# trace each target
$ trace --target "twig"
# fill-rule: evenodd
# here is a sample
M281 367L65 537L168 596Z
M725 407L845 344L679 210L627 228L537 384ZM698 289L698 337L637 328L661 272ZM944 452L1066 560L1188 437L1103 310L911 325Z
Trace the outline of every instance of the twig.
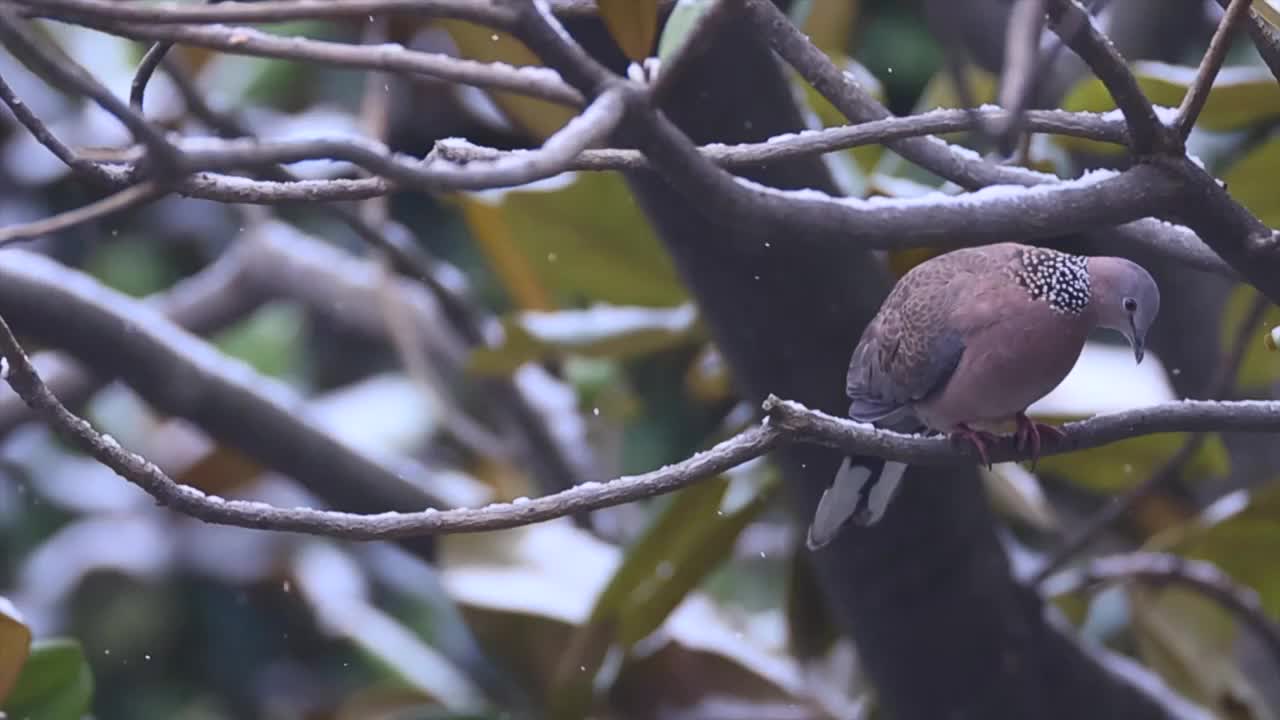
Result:
M479 509L429 510L419 512L366 515L301 508L290 509L276 508L255 502L225 500L175 482L158 467L105 436L61 404L46 387L7 324L0 317L0 352L9 363L8 382L21 397L60 435L154 497L158 503L206 522L267 530L303 532L355 540L382 540L446 532L474 532L514 527L556 518L575 512L606 507L669 492L720 473L767 452L780 441L781 433L767 426L756 426L687 460L648 474L621 478L605 484L586 483L557 494L525 502L494 504Z
M141 113L145 113L144 105L145 91L155 71L161 64L173 46L172 42L155 42L147 51L140 60L130 87L130 105Z
M53 233L62 231L157 199L169 193L151 181L129 187L109 196L75 209L23 224L0 227L0 246L23 240L29 240Z
M162 174L174 171L177 167L176 150L170 145L161 132L136 111L93 78L85 69L66 56L43 47L41 42L31 34L22 21L15 19L7 12L0 12L0 40L39 75L56 86L69 88L92 99L125 126L139 142L147 147L153 170Z
M712 162L728 169L746 168L784 160L872 145L885 144L900 139L973 130L976 123L1000 123L1010 120L1011 112L988 106L971 109L937 109L910 116L892 117L857 124L803 131L762 142L726 145L717 143L698 147L698 152ZM1058 134L1123 145L1127 143L1127 129L1123 121L1086 113L1074 113L1058 110L1036 110L1026 113L1024 127L1031 132ZM584 150L566 165L567 170L594 171L654 169L641 151L618 149ZM524 150L504 151L475 145L462 138L447 138L437 142L436 153L443 158L459 163L495 159L504 155L528 152Z
M1052 594L1056 595L1076 592L1094 584L1114 582L1139 581L1157 585L1181 585L1206 596L1221 605L1254 631L1265 644L1274 659L1280 663L1280 625L1270 619L1254 591L1235 582L1225 573L1210 563L1162 553L1138 552L1094 559L1081 569L1066 572L1052 579Z
M1280 82L1280 33L1265 19L1258 12L1250 10L1248 14L1247 26L1252 41L1260 56L1275 78ZM1218 4L1226 9L1232 0L1218 0Z
M298 479L309 488L325 488L324 497L335 506L356 511L403 510L441 502L418 484L422 475L404 458L370 456L334 436L308 419L303 399L284 383L261 375L239 360L232 359L159 315L151 304L132 299L46 257L17 249L6 249L0 266L0 313L17 328L82 360L90 360L95 373L124 380L157 411L186 419L214 439L236 448L258 463Z
M775 50L811 85L854 123L885 119L891 116L889 110L832 63L828 56L812 44L770 0L734 0L738 1ZM995 184L1012 185L1033 185L1058 181L1055 176L1010 166L995 165L975 156L971 151L958 149L934 137L905 139L887 143L888 147L910 161L962 186L971 189Z
M888 117L889 112L850 77L835 67L830 58L820 51L770 2L763 0L733 0L742 4L773 47L812 85L853 122L864 122ZM982 160L966 149L954 147L933 137L899 141L889 145L891 149L925 169L966 188L976 188L988 185L1028 185L1051 184L1060 181L1057 177L1013 167L1000 166ZM1113 229L1096 226L1093 230L1103 230L1116 238L1153 252L1162 252L1173 246L1187 251L1184 258L1194 254L1200 257L1198 268L1224 267L1220 261L1194 249L1204 244L1188 230L1144 218ZM1215 248L1226 246L1230 239L1219 234L1205 236L1215 240ZM1069 31L1074 24L1069 20L1062 23L1060 30ZM1280 301L1280 287L1268 293ZM1082 14L1075 19L1088 22L1088 14ZM1231 263L1237 269L1246 266ZM717 215L722 222L727 216Z
M1064 440L1042 449L1042 456L1085 450L1147 434L1206 431L1227 432L1280 432L1280 401L1235 401L1231 402L1184 400L1102 415L1061 425ZM771 423L787 429L793 438L841 450L849 454L866 454L916 465L945 465L961 460L976 462L980 459L972 446L958 446L944 437L927 437L889 432L806 408L798 403L771 397L763 403ZM1028 458L1016 449L1010 435L993 443L989 457L993 462L1022 461Z
M1177 477L1177 473L1192 459L1208 438L1208 432L1197 432L1188 437L1175 453L1145 479L1108 503L1094 514L1059 548L1046 561L1030 580L1032 586L1039 585L1087 547L1105 531L1150 495ZM1227 352L1222 356L1202 396L1211 400L1223 397L1238 373L1249 344L1256 341L1256 332L1270 303L1266 297L1259 294L1251 305Z
M1040 40L1045 22L1045 0L1017 0L1010 12L1006 34L1005 54L999 94L999 103L1011 112L1003 121L987 125L988 130L996 139L1002 152L1008 154L1013 148L1025 122L1025 112L1032 96L1033 80L1037 75Z
M13 90L0 76L0 98L24 127L30 132L37 141L71 169L75 173L99 185L112 185L115 178L96 163L80 157L68 146L59 139L48 127Z
M1049 8L1050 26L1077 55L1090 67L1110 93L1128 123L1134 154L1144 156L1159 150L1168 150L1165 128L1158 118L1150 101L1139 86L1135 77L1110 39L1100 32L1085 9L1075 0L1050 0Z
M300 61L337 67L423 75L477 87L505 90L561 104L579 107L583 104L582 96L559 79L554 72L538 67L517 68L498 63L487 63L406 49L399 45L364 46L268 34L248 27L219 26L130 24L85 17L69 19L81 25L134 40L174 42L244 55Z
M6 0L11 4L25 7L34 12L59 13L58 17L91 17L100 19L161 24L198 23L270 23L300 20L331 20L357 17L399 15L461 19L496 27L508 25L512 15L499 3L470 0L345 0L337 3L308 0L269 0L254 2L227 2L203 7L179 3L152 3L142 6L105 0ZM550 9L558 16L569 17L596 15L597 7L593 0L549 0ZM674 0L659 0L659 6L670 6Z
M1208 48L1202 59L1193 83L1184 96L1173 125L1179 137L1184 141L1192 130L1207 100L1215 79L1225 58L1235 29L1248 12L1252 0L1232 0L1219 23Z

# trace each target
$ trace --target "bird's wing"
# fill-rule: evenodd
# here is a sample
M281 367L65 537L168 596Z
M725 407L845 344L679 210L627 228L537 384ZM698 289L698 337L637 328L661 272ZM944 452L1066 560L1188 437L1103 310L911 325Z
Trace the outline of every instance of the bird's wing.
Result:
M983 265L962 254L951 262L931 262L916 267L895 286L876 317L867 327L852 357L847 377L846 391L851 401L849 416L860 421L894 424L910 414L910 406L943 387L959 363L965 349L965 329L953 323L953 311L983 276Z

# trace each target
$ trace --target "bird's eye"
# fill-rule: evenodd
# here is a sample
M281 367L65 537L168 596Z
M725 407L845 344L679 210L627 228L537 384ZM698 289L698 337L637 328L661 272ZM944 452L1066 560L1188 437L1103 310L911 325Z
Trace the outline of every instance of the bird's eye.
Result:
M1138 306L1137 302L1134 298L1130 297L1126 297L1123 301L1123 306L1125 310L1131 313L1136 311Z

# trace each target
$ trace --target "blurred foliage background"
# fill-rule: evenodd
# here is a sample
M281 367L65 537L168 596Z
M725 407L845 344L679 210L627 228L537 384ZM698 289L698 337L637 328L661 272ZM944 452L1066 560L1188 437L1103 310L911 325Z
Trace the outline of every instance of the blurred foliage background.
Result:
M798 529L770 502L778 478L764 460L668 497L511 531L439 538L431 563L391 545L349 543L207 526L156 508L144 494L66 448L37 423L8 426L0 450L0 691L12 718L384 718L615 717L818 718L874 715L874 698L847 643L837 639L797 548ZM531 396L565 452L589 469L579 481L649 470L710 445L751 421L670 262L619 176L584 172L512 190L435 197L405 193L360 209L399 221L502 325L501 341L468 354L464 380L413 370L431 359L384 331L346 327L314 297L275 296L208 341L306 397L329 431L372 453L411 455L429 470L425 478L473 504L544 493L524 469L477 452L458 425L484 378L509 378ZM437 83L178 48L173 54L212 105L267 139L366 132L383 107L384 138L395 150L423 157L444 136L502 148L533 146L568 119L568 110L538 101ZM132 297L162 293L250 239L283 243L304 256L336 249L352 271L376 273L381 261L321 207L246 208L171 198L37 242L36 248ZM1056 597L1056 606L1088 638L1146 663L1180 692L1227 718L1280 717L1280 673L1232 614L1178 589L1120 585ZM1239 452L1211 433L1175 468L1176 476L1092 550L1159 549L1213 562L1258 593L1268 614L1280 618L1280 501L1273 464L1236 460ZM1017 568L1030 573L1089 512L1168 464L1188 438L1162 434L1042 461L1036 472L1008 463L987 474L987 488L1007 523L1006 539ZM794 11L817 46L866 79L897 114L960 103L916 2L811 0ZM1245 42L1234 50L1192 138L1192 149L1265 223L1280 225L1274 179L1280 170L1280 89ZM285 503L315 501L299 488L150 407L120 383L94 392L81 409L100 427L202 489ZM1106 338L1098 338L1065 385L1034 409L1041 417L1058 421L1175 398L1179 368L1154 355L1138 369ZM23 222L84 204L94 196L6 114L0 143L0 224ZM1254 293L1242 286L1216 312L1216 326L1178 328L1226 351L1243 336L1246 349L1230 396L1272 397L1280 362L1261 342L1280 310L1249 318ZM128 135L92 103L56 92L8 53L0 53L0 74L71 146L118 147ZM400 19L374 28L387 39L420 49L521 64L533 58L510 38L468 24ZM902 196L950 188L876 146L828 157L848 194ZM46 36L123 96L145 47L66 25L44 24ZM1114 147L1036 136L1026 162L1068 176L1107 162ZM1146 60L1134 65L1144 88L1158 104L1177 105L1204 44L1188 48L1182 65ZM148 89L146 113L164 126L196 135L210 132L163 71ZM354 42L371 39L364 22L270 26L270 32ZM1066 93L1066 110L1111 110L1100 83L1085 79ZM840 115L797 79L815 126L842 124ZM997 78L975 66L965 68L976 102L993 102ZM334 177L350 171L336 162L294 167L305 177ZM887 258L898 274L928 255L912 251Z

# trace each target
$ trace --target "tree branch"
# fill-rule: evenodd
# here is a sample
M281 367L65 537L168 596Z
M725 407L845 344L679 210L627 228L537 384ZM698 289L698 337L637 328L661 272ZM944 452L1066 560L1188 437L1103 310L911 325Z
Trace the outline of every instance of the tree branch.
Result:
M124 23L92 16L54 17L133 40L173 42L243 55L291 60L335 67L422 75L471 86L509 91L557 103L578 107L583 104L582 96L572 88L566 86L554 72L538 67L515 68L504 64L482 62L411 50L397 44L364 46L269 34L251 28L234 26L160 25ZM46 17L42 4L34 14ZM130 7L113 3L112 7Z
M1141 157L1157 151L1170 149L1167 130L1156 115L1154 108L1113 43L1097 28L1089 14L1076 0L1051 0L1049 7L1050 26L1063 40L1094 72L1108 90L1124 116L1129 127L1134 153Z
M335 506L363 512L421 508L425 503L448 504L430 496L430 489L421 486L421 470L404 458L374 458L354 449L308 421L304 401L281 382L261 376L240 361L228 358L204 341L182 330L158 314L153 305L135 300L40 255L9 248L0 264L0 312L14 327L72 355L104 377L120 377L158 411L185 418L216 440L238 449L262 465L295 477Z
M1045 0L1016 0L1010 11L1005 43L1005 54L998 99L1001 105L1010 110L1011 114L1004 120L988 125L989 130L997 139L1003 152L1008 153L1012 151L1023 128L1024 114L1033 95L1033 83L1040 65L1038 60L1045 19Z
M1195 80L1184 96L1173 125L1179 137L1185 141L1193 128L1206 102L1229 47L1235 29L1249 11L1251 0L1231 0L1212 38L1209 46L1201 61Z
M171 508L205 521L251 528L301 532L362 540L390 539L449 532L473 532L515 527L671 492L761 456L782 442L814 442L858 454L873 454L914 463L973 462L976 458L972 448L959 449L947 439L906 436L839 419L772 396L763 405L770 418L703 453L653 472L603 483L585 483L565 491L533 500L495 504L476 509L391 512L369 515L308 509L280 509L253 502L223 500L175 482L153 464L93 429L91 425L65 408L47 388L5 321L0 317L0 353L9 363L8 382L51 428L108 467ZM1189 401L1096 417L1064 426L1065 440L1044 450L1045 455L1098 446L1141 434L1206 428L1259 431L1280 429L1280 402L1209 403ZM182 357L177 345L157 340L158 323L140 312L130 318L137 325L129 338L147 337L163 364L199 365L201 361ZM1000 461L1017 457L1010 439L992 448L991 458ZM254 401L262 409L280 401L258 396ZM239 414L239 421L252 426L253 415ZM272 443L282 443L279 430L269 436ZM213 375L216 371L207 367L193 374ZM33 255L27 262L38 264Z
M969 110L937 109L910 116L892 117L850 125L803 131L773 138L763 142L726 145L719 143L699 146L698 151L710 161L727 169L738 169L869 145L887 144L900 139L973 130L976 123L997 125L1011 120L1011 112L1002 108L985 107ZM1057 110L1037 110L1027 112L1022 128L1031 132L1057 134L1123 145L1127 145L1127 129L1123 122L1090 113L1074 113ZM651 170L655 167L640 151L619 149L585 150L566 165L567 170L597 171L614 170ZM462 138L448 138L437 142L436 154L458 163L494 159L507 154L522 154L526 150L504 151L474 145Z
M770 2L763 0L734 0L742 3L759 29L778 53L792 65L802 76L853 122L864 122L882 119L890 112L846 74L837 69L826 55L812 46L806 37ZM985 162L966 149L953 147L936 138L922 138L889 146L896 152L937 175L970 189L994 184L1039 185L1060 182L1058 177ZM1201 269L1222 268L1221 260L1214 257L1201 240L1188 230L1154 220L1145 219L1129 223L1108 232L1148 252L1161 253L1176 248L1180 257Z
M1280 663L1280 624L1270 619L1254 591L1235 582L1225 573L1210 563L1168 554L1148 552L1137 552L1129 554L1092 559L1083 569L1064 573L1051 579L1047 589L1054 595L1073 593L1095 584L1132 581L1138 581L1156 585L1180 585L1206 596L1221 605L1254 631L1265 644L1274 659Z
M59 17L86 17L153 24L205 23L271 23L301 20L329 20L366 17L370 15L405 15L459 19L499 27L509 23L513 15L499 3L470 0L345 0L335 3L306 0L262 0L251 2L223 2L215 5L201 6L168 2L151 3L141 6L105 0L5 0L6 3L27 8L29 12L57 12ZM594 0L548 0L549 7L557 16L568 17L595 16L599 10ZM659 0L660 7L673 5L673 0Z
M0 12L0 41L38 75L55 85L89 97L127 128L136 140L147 147L152 170L164 174L177 168L176 151L168 142L161 131L153 126L140 114L102 85L90 74L70 58L44 46L28 29L25 24L7 12Z
M27 223L0 227L0 246L23 240L29 240L69 229L107 216L117 212L142 205L164 196L168 193L151 180L127 188L84 206Z

